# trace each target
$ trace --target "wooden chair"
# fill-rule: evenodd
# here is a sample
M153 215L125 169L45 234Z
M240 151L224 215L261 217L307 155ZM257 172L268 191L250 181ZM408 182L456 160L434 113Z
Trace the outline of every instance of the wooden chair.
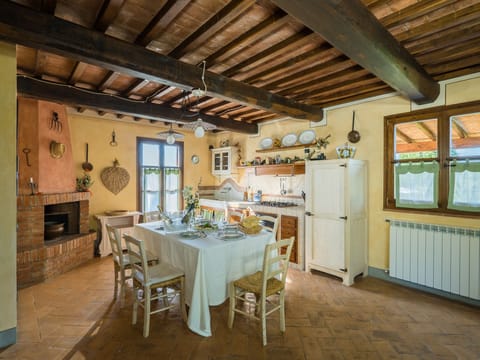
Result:
M161 216L159 211L149 211L151 212L147 212L143 213L143 222L145 223L157 221L161 220Z
M149 267L144 242L129 235L125 235L125 239L132 269L132 276L134 284L135 296L133 307L132 324L136 324L137 318L138 305L144 308L144 317L143 336L148 338L150 327L150 315L163 311L168 310L176 306L172 301L176 296L180 296L180 303L183 320L187 322L187 317L184 296L184 272L167 263L160 263ZM164 301L158 303L158 305L155 310L151 310L151 301L160 299ZM170 292L165 291L167 287L174 290Z
M228 223L238 223L242 221L244 217L244 213L241 211L228 211Z
M131 266L128 254L124 253L121 240L121 233L120 229L107 224L106 228L112 251L112 258L114 266L115 283L114 286L114 299L117 299L118 285L120 285L120 291L121 307L124 307L125 295L125 289L126 281L132 278L131 273ZM158 257L148 251L147 257L149 263L154 263L158 262Z
M262 227L266 230L272 233L273 239L276 240L277 233L279 224L280 215L279 215L275 217L267 215L261 215L259 216L258 216L260 221L259 222Z
M287 239L280 240L275 243L266 245L262 270L234 281L229 284L229 308L228 327L232 329L235 313L237 313L261 320L262 336L263 345L267 345L266 328L266 317L278 309L280 313L280 331L285 333L285 285L290 255L294 239L294 236ZM276 294L280 295L276 304L269 303L271 309L267 309L267 298ZM244 307L245 303L254 305L256 311L252 312L247 312ZM255 294L255 300L248 297L246 293L251 293ZM238 300L242 302L241 306L237 307L235 302Z

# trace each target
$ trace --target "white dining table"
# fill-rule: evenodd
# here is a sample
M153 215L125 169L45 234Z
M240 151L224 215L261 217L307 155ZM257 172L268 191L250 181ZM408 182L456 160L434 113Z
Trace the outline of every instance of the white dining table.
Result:
M228 284L232 281L259 270L262 266L265 247L268 243L275 241L271 233L262 230L259 234L247 235L242 238L233 240L223 240L219 238L217 231L205 232L207 236L203 238L183 238L180 232L165 232L162 222L135 224L133 235L137 238L145 241L146 248L158 256L162 262L166 262L183 270L185 274L185 300L189 307L187 326L194 332L203 336L212 336L209 307L223 304L228 297Z

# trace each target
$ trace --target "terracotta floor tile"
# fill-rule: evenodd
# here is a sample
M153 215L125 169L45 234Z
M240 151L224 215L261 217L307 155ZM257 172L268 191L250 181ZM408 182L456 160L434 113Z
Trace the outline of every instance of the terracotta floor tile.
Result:
M286 334L280 333L278 313L267 321L268 346L261 346L260 322L237 315L232 330L227 327L228 301L219 306L211 307L213 337L205 338L192 333L183 321L177 309L152 316L150 335L146 340L142 335L143 317L140 311L137 325L131 325L131 317L133 296L130 287L127 291L125 305L122 309L119 302L113 300L113 269L111 258L93 259L83 266L45 282L19 291L18 304L17 344L0 351L0 359L63 359L67 360L94 359L186 359L190 360L313 359L479 359L480 309L402 287L373 278L361 278L351 287L343 286L339 280L316 272L312 274L290 269L286 300Z

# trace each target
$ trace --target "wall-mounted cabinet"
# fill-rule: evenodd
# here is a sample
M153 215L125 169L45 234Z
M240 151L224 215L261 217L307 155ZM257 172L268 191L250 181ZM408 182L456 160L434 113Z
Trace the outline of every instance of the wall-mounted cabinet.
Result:
M237 147L223 147L219 148L211 149L212 155L212 175L228 175L232 173L234 163L237 153Z

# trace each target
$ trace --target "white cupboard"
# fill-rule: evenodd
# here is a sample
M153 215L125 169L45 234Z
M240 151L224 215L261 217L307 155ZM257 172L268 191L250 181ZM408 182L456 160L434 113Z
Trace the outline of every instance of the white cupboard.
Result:
M308 161L306 165L305 190L306 194L305 231L305 243L306 271L317 270L342 278L344 285L352 285L356 276L363 273L365 277L368 271L367 256L367 171L365 161L350 159L341 159L339 160L330 160Z
M223 147L219 148L211 149L212 155L212 175L228 175L232 173L233 160L236 154L236 147Z

